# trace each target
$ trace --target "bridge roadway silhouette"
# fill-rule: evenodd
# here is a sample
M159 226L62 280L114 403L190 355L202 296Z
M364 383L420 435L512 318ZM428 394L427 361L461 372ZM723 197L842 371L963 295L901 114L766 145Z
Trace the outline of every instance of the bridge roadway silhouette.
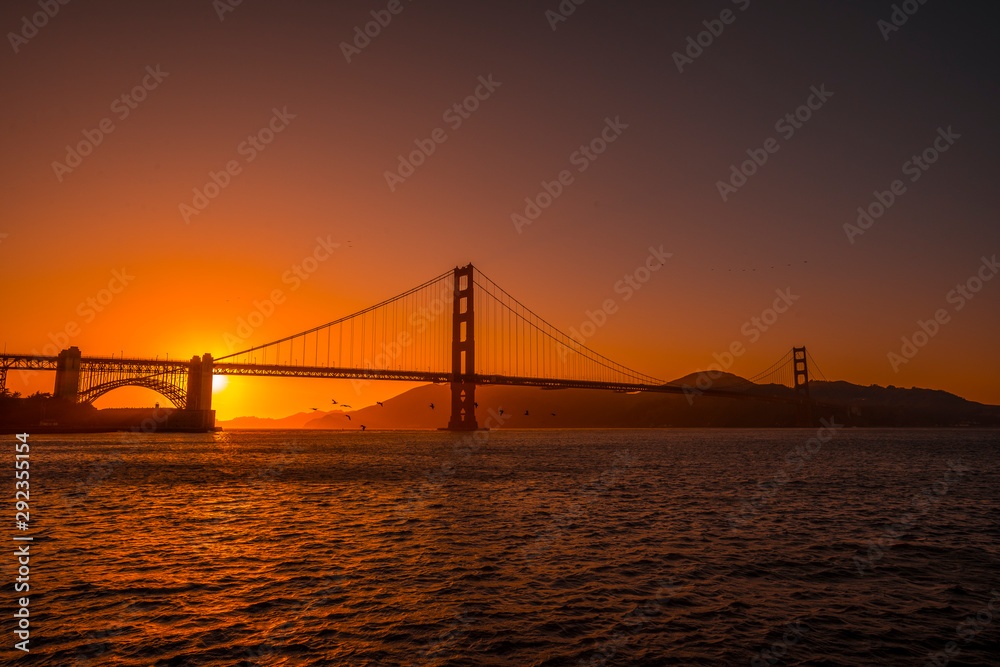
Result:
M53 396L76 403L93 403L99 396L124 386L146 387L166 397L177 408L190 412L202 429L213 428L212 381L214 375L386 380L450 384L451 390L450 430L477 430L475 391L477 385L511 385L557 389L567 388L675 394L797 403L807 412L812 405L808 395L809 371L807 348L793 348L772 366L749 380L717 387L708 377L702 385L683 385L659 380L609 360L541 319L470 264L445 273L417 287L371 307L304 332L217 358L208 353L185 360L102 357L84 357L75 345L54 356L0 354L0 391L5 390L7 373L13 369L56 372ZM797 391L787 396L752 392L760 383L789 385ZM325 351L320 349L325 335Z

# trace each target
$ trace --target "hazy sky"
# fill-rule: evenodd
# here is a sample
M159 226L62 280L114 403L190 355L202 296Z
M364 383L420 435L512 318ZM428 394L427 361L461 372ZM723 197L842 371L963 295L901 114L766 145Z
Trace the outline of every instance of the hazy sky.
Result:
M67 3L15 0L0 8L3 152L0 162L1 336L9 352L50 351L68 340L88 354L185 357L230 352L224 338L277 288L288 298L248 339L248 345L280 338L381 301L458 265L472 262L521 301L562 329L578 326L609 297L621 306L587 343L617 361L668 380L705 367L738 340L747 350L728 370L751 377L796 345L806 345L828 379L944 389L982 402L999 403L1000 280L990 260L1000 252L996 199L999 106L996 3L890 2L562 2L506 2L266 2L255 0ZM236 379L214 398L220 416L289 414L340 394L361 405L406 389L402 384L372 385L357 395L349 382L248 379ZM660 247L673 256L627 302L614 285ZM778 289L798 297L765 331L750 323L772 306ZM304 280L293 271L321 242L335 247ZM151 403L147 390L119 390L97 405ZM52 374L23 379L14 373L12 388L51 390ZM536 216L527 203L560 180L560 194ZM412 173L399 161L424 148ZM880 216L858 222L860 206Z

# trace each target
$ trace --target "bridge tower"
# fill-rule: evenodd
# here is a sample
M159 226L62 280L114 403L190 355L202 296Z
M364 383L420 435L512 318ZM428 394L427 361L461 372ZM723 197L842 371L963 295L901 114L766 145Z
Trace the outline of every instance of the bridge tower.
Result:
M454 269L453 331L452 348L453 356L451 390L451 418L448 425L448 430L475 431L478 427L475 415L475 337L473 265Z
M74 403L79 402L81 359L81 352L77 346L72 346L59 352L57 360L55 382L53 397L62 398Z
M794 389L804 394L807 399L809 396L809 379L806 355L806 347L799 348L793 347Z
M193 356L189 364L187 387L187 397L185 406L186 410L211 410L213 370L213 357L207 352L203 357Z
M813 414L813 404L809 394L809 377L807 359L806 347L804 346L799 348L793 347L793 367L794 389L804 395L804 401L799 414L800 426L806 427L810 427L814 426Z

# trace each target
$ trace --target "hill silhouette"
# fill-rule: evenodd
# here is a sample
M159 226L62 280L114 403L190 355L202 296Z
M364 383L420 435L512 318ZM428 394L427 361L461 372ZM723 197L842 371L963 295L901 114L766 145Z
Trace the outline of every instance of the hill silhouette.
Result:
M702 396L697 393L698 386L731 391L737 389L764 399L795 396L795 390L781 385L757 385L733 374L723 374L712 379L700 371L671 382L691 389L687 395L652 393L620 393L598 390L572 389L549 390L530 387L487 385L477 387L478 417L481 424L490 410L504 410L504 428L634 428L657 427L781 427L801 425L802 411L797 405L776 401ZM811 381L810 396L817 403L813 417L832 417L850 426L1000 426L1000 406L982 405L940 390L855 385L844 381ZM359 430L362 424L369 429L436 429L446 426L450 415L450 387L444 384L420 386L383 402L383 406L374 405L345 413L340 411L300 413L281 419L240 418L217 423L224 428L295 428Z

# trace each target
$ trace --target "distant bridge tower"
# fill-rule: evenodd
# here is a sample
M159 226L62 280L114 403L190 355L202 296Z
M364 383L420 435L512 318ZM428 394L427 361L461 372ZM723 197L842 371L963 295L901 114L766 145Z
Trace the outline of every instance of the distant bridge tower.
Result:
M793 347L793 361L794 383L794 389L803 393L808 399L809 395L809 377L808 373L806 347L797 348Z
M809 379L806 347L799 348L793 347L793 367L794 389L802 394L805 399L801 407L799 416L800 422L799 426L806 427L811 427L815 425L813 418L813 403L809 395Z
M451 401L452 407L448 430L476 430L478 427L475 415L475 337L473 265L454 269L453 333L452 346L453 358L452 362Z

